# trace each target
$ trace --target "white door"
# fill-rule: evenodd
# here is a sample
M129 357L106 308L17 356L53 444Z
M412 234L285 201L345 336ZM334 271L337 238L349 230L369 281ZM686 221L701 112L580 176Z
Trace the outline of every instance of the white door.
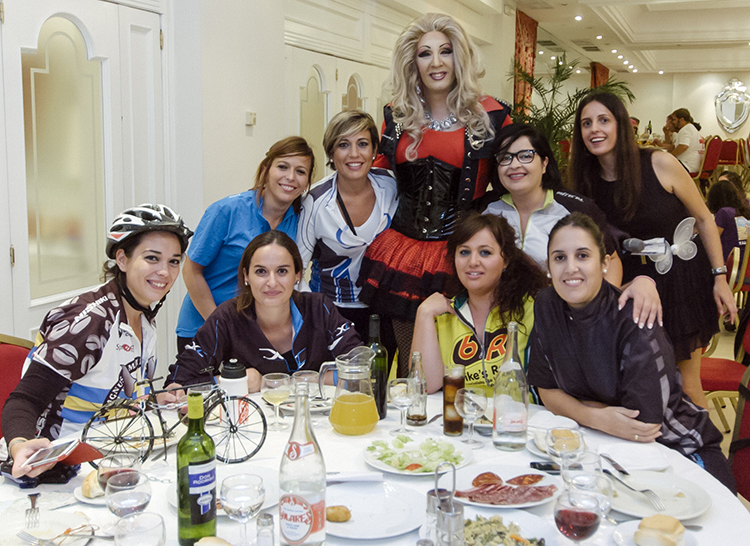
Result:
M105 230L116 213L128 206L164 197L161 61L158 15L95 0L4 0L6 18L1 28L4 120L0 149L8 162L0 177L0 190L7 188L7 200L0 201L0 216L8 221L0 229L0 245L9 237L16 258L13 267L0 266L0 274L11 281L0 283L0 301L3 305L2 331L31 339L47 311L54 305L97 284L104 259Z

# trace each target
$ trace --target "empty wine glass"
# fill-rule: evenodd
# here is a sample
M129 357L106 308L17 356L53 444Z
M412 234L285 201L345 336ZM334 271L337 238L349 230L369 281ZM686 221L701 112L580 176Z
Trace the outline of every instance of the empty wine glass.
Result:
M265 501L265 491L262 478L258 475L248 474L239 474L224 479L221 486L220 499L224 510L230 518L242 523L241 540L241 546L250 546L247 535L247 522L257 515Z
M561 458L561 476L565 484L569 484L572 479L577 475L583 473L597 474L602 475L602 462L599 454L591 451L575 451L577 452L563 454Z
M611 480L604 474L592 472L580 472L571 477L567 485L570 490L582 493L590 493L598 498L601 516L606 518L610 511L614 492L614 488Z
M151 487L149 479L145 473L135 470L129 470L112 475L106 483L105 498L107 506L112 513L118 517L123 518L144 511L151 499Z
M565 490L556 500L554 512L555 523L558 530L566 537L575 543L583 541L595 534L601 521L601 515L597 496L584 492Z
M401 423L399 428L390 432L391 435L405 434L409 432L406 428L406 413L408 408L413 404L417 397L418 393L418 386L415 379L409 378L400 378L390 380L388 384L388 392L390 401L401 413Z
M102 491L105 491L107 482L110 477L122 472L134 470L139 470L141 466L141 461L139 455L134 453L118 453L104 457L98 462L97 475L97 479Z
M261 393L264 400L273 405L274 409L274 420L268 425L268 429L276 431L283 430L291 426L287 423L284 423L279 414L279 406L289 398L291 391L291 379L289 375L285 373L270 373L263 375L261 382Z
M456 392L454 402L455 409L461 417L469 423L469 437L461 441L476 449L481 448L484 443L474 438L474 422L483 415L487 407L487 398L484 390L476 388L461 388Z
M557 463L562 465L562 459L563 455L576 453L585 450L585 445L583 439L583 433L578 429L560 427L551 429L547 433L546 438L547 454Z
M115 527L114 537L116 546L164 546L166 540L165 535L165 526L162 518L159 514L148 512L136 514L131 517L119 520Z

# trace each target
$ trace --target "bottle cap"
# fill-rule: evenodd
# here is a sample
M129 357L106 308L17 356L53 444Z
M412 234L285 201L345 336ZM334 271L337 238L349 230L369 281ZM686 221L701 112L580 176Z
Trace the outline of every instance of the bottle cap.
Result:
M188 419L199 419L203 418L204 413L203 404L204 399L200 392L189 392L187 397L188 411Z
M221 376L224 379L238 379L246 377L246 370L245 366L233 358L226 362L222 363L220 370Z

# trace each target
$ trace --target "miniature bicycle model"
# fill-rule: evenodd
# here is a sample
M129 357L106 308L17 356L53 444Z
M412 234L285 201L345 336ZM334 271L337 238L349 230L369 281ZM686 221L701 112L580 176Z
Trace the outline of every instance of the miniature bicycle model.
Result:
M165 460L167 448L179 440L176 429L187 421L187 416L180 416L179 410L186 405L185 401L164 405L157 404L157 394L199 387L208 387L204 397L204 408L205 430L213 438L216 448L216 459L226 463L238 463L250 458L260 450L266 438L267 424L263 412L255 402L244 396L229 395L214 382L162 390L153 390L153 380L147 379L136 383L136 387L148 387L148 394L136 399L120 398L104 405L89 419L82 432L81 440L99 449L105 456L125 452L138 453L142 461L146 460L155 448L163 444ZM179 418L168 421L164 415L164 410L176 410ZM156 433L152 421L155 417L158 428Z

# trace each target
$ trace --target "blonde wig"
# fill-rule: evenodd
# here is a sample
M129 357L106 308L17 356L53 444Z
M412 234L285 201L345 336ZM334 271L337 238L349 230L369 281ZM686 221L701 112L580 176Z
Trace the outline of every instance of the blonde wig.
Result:
M434 31L442 32L450 39L453 51L455 83L447 98L447 107L467 129L472 137L483 140L494 138L494 132L486 112L479 101L482 95L478 81L485 74L480 52L460 25L450 16L442 14L428 13L414 21L406 27L397 40L392 59L391 82L393 93L392 109L394 120L402 125L405 131L412 140L406 151L407 160L414 161L417 157L417 149L422 140L425 111L416 89L418 84L423 87L416 61L418 43L424 34Z

